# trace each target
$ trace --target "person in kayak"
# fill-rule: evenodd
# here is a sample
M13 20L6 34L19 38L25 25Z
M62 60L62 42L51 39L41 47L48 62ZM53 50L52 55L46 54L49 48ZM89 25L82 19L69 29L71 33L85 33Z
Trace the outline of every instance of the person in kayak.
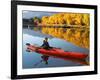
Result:
M47 37L43 40L43 44L39 47L38 46L35 50L37 53L39 48L40 49L43 48L48 50L53 48L52 46L51 48L48 42L48 38Z
M43 43L41 47L43 47L45 49L50 49L51 48L48 42L48 38L46 37L43 41Z

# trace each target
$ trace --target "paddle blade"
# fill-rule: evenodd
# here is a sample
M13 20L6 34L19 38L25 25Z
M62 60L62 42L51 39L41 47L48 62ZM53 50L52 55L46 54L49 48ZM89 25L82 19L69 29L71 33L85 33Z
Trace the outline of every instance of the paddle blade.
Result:
M26 43L27 46L31 44L30 43Z

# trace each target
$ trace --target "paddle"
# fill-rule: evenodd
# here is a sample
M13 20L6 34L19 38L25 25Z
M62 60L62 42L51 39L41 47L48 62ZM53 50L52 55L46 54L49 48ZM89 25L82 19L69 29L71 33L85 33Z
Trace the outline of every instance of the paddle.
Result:
M29 44L31 43L26 43L27 46L31 45Z
M32 44L35 45L37 47L41 47L41 46L37 44ZM27 46L32 45L30 43L26 43ZM53 47L49 47L52 48L60 49L62 48Z
M32 45L30 43L26 43L27 46ZM37 47L41 47L37 44L32 44L35 45Z

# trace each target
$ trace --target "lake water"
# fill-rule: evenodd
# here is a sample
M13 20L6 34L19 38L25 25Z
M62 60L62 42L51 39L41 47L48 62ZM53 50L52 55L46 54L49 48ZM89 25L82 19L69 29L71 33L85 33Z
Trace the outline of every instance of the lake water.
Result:
M42 60L41 62L42 58L41 57L42 55L38 53L34 52L27 52L26 50L27 48L26 43L28 43L36 45L41 46L43 42L45 36L51 36L49 35L45 35L43 34L42 36L42 33L27 29L23 29L23 52L22 57L23 69L35 68L39 68L52 67L63 67L67 66L65 67L70 66L83 66L85 65L69 60L64 60L59 58L49 57L48 62L48 64L45 64ZM66 51L69 51L82 52L86 54L89 54L89 50L88 49L79 47L73 44L62 39L57 38L53 37L50 37L48 41L50 45L51 46L61 48ZM32 35L31 31L32 33L32 31L36 33L39 33L39 35L36 34Z

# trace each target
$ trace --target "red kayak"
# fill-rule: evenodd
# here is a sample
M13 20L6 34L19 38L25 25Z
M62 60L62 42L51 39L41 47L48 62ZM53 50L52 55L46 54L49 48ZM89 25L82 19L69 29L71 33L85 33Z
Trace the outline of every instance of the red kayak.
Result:
M77 52L65 51L59 48L53 48L48 50L40 47L36 47L35 45L26 44L27 46L27 50L34 52L36 52L43 55L51 56L61 58L67 60L69 59L77 61L78 59L78 61L81 60L85 60L86 59L88 55L84 53ZM83 63L85 64L84 61Z

